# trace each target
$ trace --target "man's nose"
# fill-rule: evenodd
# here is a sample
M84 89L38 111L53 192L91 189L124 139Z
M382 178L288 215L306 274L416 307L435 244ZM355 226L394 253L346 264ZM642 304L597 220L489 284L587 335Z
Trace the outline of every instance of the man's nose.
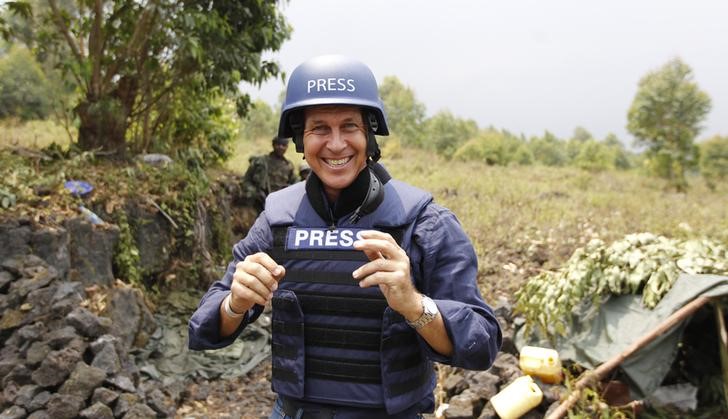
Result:
M337 128L332 129L331 136L327 144L327 148L333 152L337 152L343 150L346 146L346 142L343 133Z

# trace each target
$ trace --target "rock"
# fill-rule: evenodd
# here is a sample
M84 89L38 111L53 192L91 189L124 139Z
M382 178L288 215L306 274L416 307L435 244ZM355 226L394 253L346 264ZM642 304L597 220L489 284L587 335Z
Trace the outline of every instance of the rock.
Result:
M31 233L30 240L30 244L33 250L33 253L37 255L47 263L57 269L60 278L65 278L68 272L70 265L70 259L69 246L70 240L68 232L64 228L44 227Z
M29 254L31 250L29 245L30 240L31 230L30 226L22 225L16 221L0 224L0 243L4 243L0 248L0 261L15 256Z
M125 376L117 375L106 379L106 383L110 384L120 390L131 393L136 391L136 388L133 383L131 379Z
M92 403L100 402L110 407L119 397L119 393L104 387L99 387L94 390L91 400Z
M0 413L0 419L22 419L26 417L26 410L18 406L12 406Z
M112 325L111 319L97 316L92 313L88 310L82 307L78 307L66 316L66 322L78 331L82 335L91 338L95 338L109 331Z
M104 381L106 377L106 372L98 368L92 366L88 366L84 361L79 361L70 376L59 390L59 394L67 394L79 396L84 400L89 398L92 394L95 388L99 387Z
M97 402L89 407L81 411L79 414L80 417L86 419L114 419L114 415L112 410L107 405Z
M153 418L157 416L155 411L151 408L144 404L138 403L131 406L124 416L124 419L146 419Z
M116 350L112 344L106 344L95 356L91 365L104 371L109 376L113 375L119 372L121 368L120 361Z
M446 393L450 397L454 395L459 394L469 387L467 380L459 373L455 373L448 376L445 380L443 384L443 389Z
M71 419L77 417L84 405L84 400L78 396L65 394L53 394L50 398L46 406L46 411L48 412L49 416L55 419Z
M145 335L147 337L153 333L157 326L153 316L139 291L129 288L116 288L109 291L108 302L105 314L112 320L112 334L120 338L125 348L128 349L134 346L143 346L147 343L140 341L139 337Z
M6 271L0 271L0 293L5 293L8 288L9 284L14 281L14 279L13 275Z
M39 410L32 413L32 414L27 417L27 419L54 419L49 415L47 411L43 410Z
M31 325L27 325L19 329L14 333L13 337L6 342L6 345L10 344L14 344L18 346L21 346L28 342L34 342L40 340L47 331L47 330L43 322L37 322Z
M78 337L78 333L77 333L75 328L71 326L66 326L59 329L56 329L52 331L47 335L46 339L47 345L56 350L61 349L66 346L69 342Z
M0 319L0 331L14 329L30 321L26 317L24 313L19 310L11 309L6 309Z
M149 406L160 416L165 417L170 417L174 415L173 403L165 395L160 389L156 388L149 392L146 396L146 401Z
M129 222L139 254L139 267L143 276L154 276L164 271L169 263L173 239L169 222L156 208L138 203L130 203L127 207Z
M499 417L496 412L491 403L489 401L484 407L479 416L478 415L478 419L498 419Z
M95 284L104 285L112 285L114 280L112 265L114 250L119 237L119 230L117 226L107 224L103 226L95 226L80 217L67 220L65 225L70 237L70 266L68 278L74 281L79 281L87 286Z
M114 416L118 418L123 416L130 410L132 406L138 403L140 399L136 394L128 393L122 393L119 397L114 408ZM151 417L155 417L156 415L153 411Z
M444 410L443 415L445 419L467 419L475 417L475 409L480 410L482 403L476 394L469 389L467 389L462 393L455 396L450 399L448 408Z
M24 298L31 292L38 289L43 288L58 278L58 274L54 267L34 267L32 270L32 275L15 281L10 284L9 290L9 294L15 294ZM30 273L31 268L25 268L24 273Z
M506 383L511 383L514 379L524 375L518 365L518 359L514 355L503 352L499 352L492 366L488 371L500 377L501 377L501 382Z
M51 397L51 393L47 391L42 391L36 395L27 406L27 411L32 412L44 408L47 404Z
M65 348L61 350L51 352L46 359L43 360L39 368L32 373L32 381L45 388L56 386L64 382L80 359L82 354L73 348Z
M494 395L498 393L498 385L501 381L500 377L487 371L475 371L468 374L468 380L470 384L470 389L482 400L490 400Z
M0 377L4 377L17 365L21 362L18 358L17 353L13 356L3 356L0 360Z
M32 401L35 397L41 390L41 389L38 385L28 384L21 387L18 391L14 400L14 404L24 408L24 409L30 411L29 407Z
M31 371L23 364L16 364L8 374L2 379L2 383L3 387L7 387L10 383L14 383L20 386L32 383L31 376Z

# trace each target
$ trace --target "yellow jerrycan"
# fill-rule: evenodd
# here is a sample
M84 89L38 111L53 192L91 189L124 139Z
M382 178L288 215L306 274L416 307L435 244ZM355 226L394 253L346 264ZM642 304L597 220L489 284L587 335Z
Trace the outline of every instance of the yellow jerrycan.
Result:
M533 380L531 376L526 375L518 378L502 389L499 393L492 397L490 401L494 409L501 419L517 419L532 409L540 404L543 398L543 394L541 390Z
M520 350L519 365L520 369L526 374L539 378L543 383L552 384L557 384L561 382L563 378L561 362L557 350L533 346L525 346Z

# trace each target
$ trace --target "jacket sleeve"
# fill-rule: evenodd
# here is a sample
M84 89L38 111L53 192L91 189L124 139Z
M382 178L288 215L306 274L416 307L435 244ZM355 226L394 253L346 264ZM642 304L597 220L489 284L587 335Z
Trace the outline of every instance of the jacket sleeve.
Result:
M446 329L455 349L451 357L446 357L437 353L418 335L421 345L431 360L458 367L474 370L483 370L489 368L495 359L502 342L502 335L500 327L491 308L486 304L481 295L477 283L477 258L472 244L452 212L436 204L429 204L419 216L415 226L414 235L415 244L421 253L421 259L418 266L413 266L418 289L435 301L443 318Z
M196 310L191 317L188 324L189 336L188 345L190 349L197 350L222 348L232 343L240 334L246 325L256 320L263 311L263 307L255 304L246 314L238 329L231 335L224 338L220 336L220 306L225 296L229 293L236 264L241 261L248 255L269 249L272 242L272 236L270 228L265 218L265 213L261 213L245 238L236 244L233 248L233 259L228 266L226 273L221 280L214 282L202 298Z

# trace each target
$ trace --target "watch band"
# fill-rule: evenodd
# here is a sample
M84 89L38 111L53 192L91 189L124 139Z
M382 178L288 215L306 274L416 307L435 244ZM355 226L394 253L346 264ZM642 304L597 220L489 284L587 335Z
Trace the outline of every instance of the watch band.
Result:
M233 310L231 304L231 293L229 293L225 298L223 302L223 304L224 310L227 316L234 319L242 318L246 313L245 312L241 313L238 313Z
M406 320L408 325L416 330L424 326L434 320L439 312L438 308L434 301L423 294L422 299L423 313L419 318L413 321Z

